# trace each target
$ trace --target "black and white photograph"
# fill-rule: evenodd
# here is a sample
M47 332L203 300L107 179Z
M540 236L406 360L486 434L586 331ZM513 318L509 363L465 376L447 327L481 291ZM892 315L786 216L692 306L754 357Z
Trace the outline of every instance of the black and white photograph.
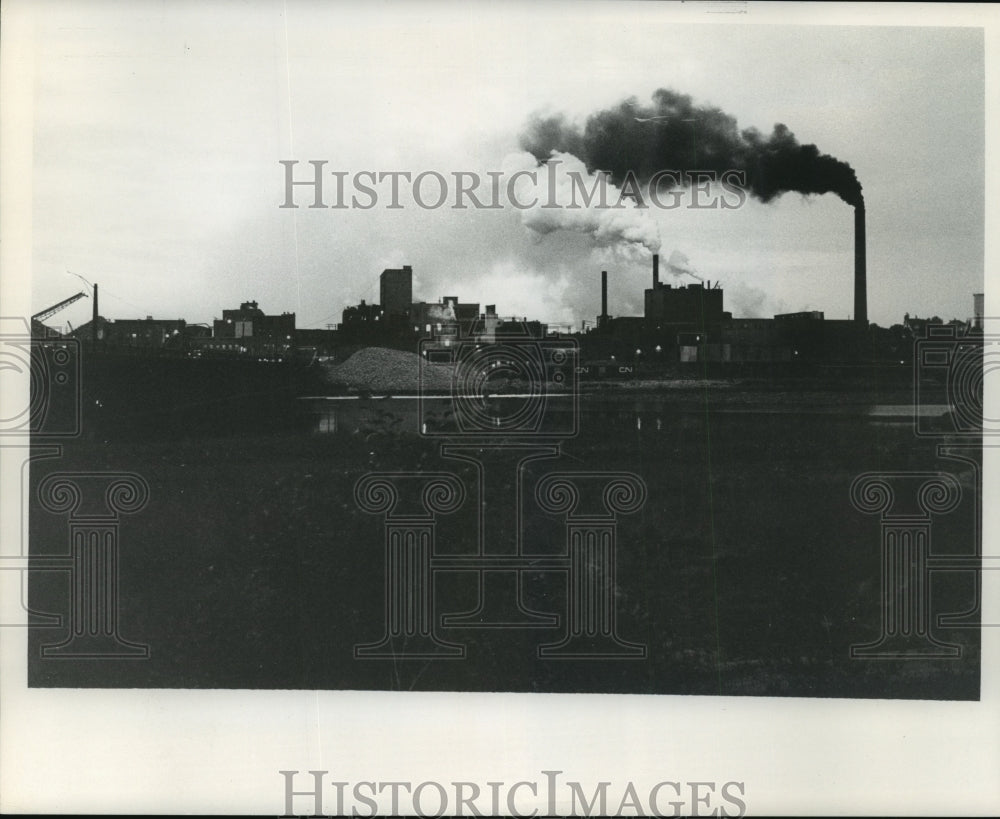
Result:
M673 815L990 813L1000 799L997 688L1000 548L988 498L1000 434L989 376L1000 360L1000 320L991 289L996 75L997 15L985 5L757 4L748 2L328 3L304 0L11 2L2 8L1 403L0 807L6 812L246 813L284 815Z

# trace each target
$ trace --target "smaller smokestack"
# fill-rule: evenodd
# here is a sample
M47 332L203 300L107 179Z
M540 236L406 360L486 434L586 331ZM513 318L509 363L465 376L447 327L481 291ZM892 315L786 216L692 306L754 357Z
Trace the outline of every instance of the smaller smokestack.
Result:
M98 285L94 283L93 288L92 333L92 349L96 351L98 338Z
M659 285L659 257L658 253L653 253L653 289L655 290Z
M601 276L601 284L602 300L601 319L606 320L608 312L607 301L607 271L602 271Z

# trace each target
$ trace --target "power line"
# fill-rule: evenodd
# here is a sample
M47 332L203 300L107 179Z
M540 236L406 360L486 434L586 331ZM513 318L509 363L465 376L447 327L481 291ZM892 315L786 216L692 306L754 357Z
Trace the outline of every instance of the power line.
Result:
M72 275L76 277L85 283L88 287L93 288L94 285L88 280L82 276L71 271L67 270L67 274Z
M312 321L304 321L303 323L304 325L311 324L324 324L327 320L336 318L338 315L338 313L334 313L320 319Z
M113 291L104 286L101 292L102 296L108 296L138 310L146 315L150 315L154 312L145 307L141 306L119 296ZM81 275L68 270L67 273L76 277L93 289L95 285Z

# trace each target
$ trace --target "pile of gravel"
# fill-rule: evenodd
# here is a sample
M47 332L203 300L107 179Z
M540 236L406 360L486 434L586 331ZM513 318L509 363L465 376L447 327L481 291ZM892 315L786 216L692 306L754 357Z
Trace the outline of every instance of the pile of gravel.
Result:
M387 348L372 347L361 349L341 364L328 367L328 378L333 383L357 390L381 394L416 394L422 390L426 392L445 393L451 391L452 368L444 365L425 363L421 374L420 359L416 354Z

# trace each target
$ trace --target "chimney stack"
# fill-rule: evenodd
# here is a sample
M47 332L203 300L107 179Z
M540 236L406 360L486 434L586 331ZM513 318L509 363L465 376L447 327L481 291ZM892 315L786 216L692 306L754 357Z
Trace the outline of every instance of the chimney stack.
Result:
M601 276L601 285L602 301L601 316L602 324L607 318L607 271L602 271Z
M98 319L99 315L98 300L98 285L94 283L93 288L92 321L92 336L91 340L92 344L92 350L97 350L98 334Z
M659 285L659 257L658 253L653 253L653 290L657 289Z
M855 270L854 293L854 315L855 321L864 326L868 325L867 308L866 255L865 215L864 205L860 204L855 207Z

